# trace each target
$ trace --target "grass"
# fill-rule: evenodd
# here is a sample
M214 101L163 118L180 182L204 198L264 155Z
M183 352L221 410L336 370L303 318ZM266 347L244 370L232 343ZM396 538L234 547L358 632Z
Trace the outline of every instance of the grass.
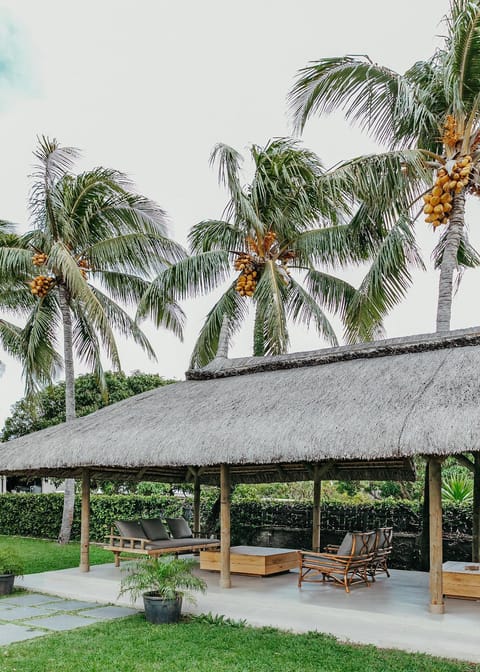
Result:
M228 623L209 624L195 619L174 625L157 626L147 623L141 615L94 625L79 630L53 634L40 639L13 644L0 651L0 672L117 672L122 669L132 672L276 672L355 672L362 670L373 672L480 672L480 666L434 658L423 654L410 654L398 651L377 649L372 646L340 644L332 637L316 633L300 634L285 633L269 628L233 627Z
M74 542L64 545L60 545L56 542L32 538L0 535L0 548L14 548L21 556L25 564L25 574L29 574L70 568L79 566L80 552L80 543ZM113 562L113 553L104 551L101 547L91 546L90 551L90 560L92 565Z

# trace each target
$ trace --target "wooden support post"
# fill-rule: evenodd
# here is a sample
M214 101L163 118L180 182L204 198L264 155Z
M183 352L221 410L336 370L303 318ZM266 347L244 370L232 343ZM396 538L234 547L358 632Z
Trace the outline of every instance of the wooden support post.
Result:
M81 518L80 571L85 572L90 572L89 547L90 510L90 475L88 470L84 469L82 473L82 489L81 512Z
M320 503L321 495L321 480L319 473L318 465L315 465L314 476L313 504L312 521L312 550L320 553L321 507Z
M230 473L228 465L222 464L220 468L221 502L220 522L221 524L221 534L220 538L221 544L220 588L231 588L230 561L230 542L231 544L230 533L231 526L230 519Z
M442 513L441 490L441 461L435 457L429 458L429 491L430 513L429 523L430 535L430 612L437 614L442 614L445 610L443 595L443 587L442 566L443 562L442 537Z
M473 495L473 499L472 538L472 561L476 563L480 562L480 453L476 452L474 455L474 469L473 474L474 478Z
M194 481L194 489L193 512L193 518L194 536L200 536L200 479L196 474Z

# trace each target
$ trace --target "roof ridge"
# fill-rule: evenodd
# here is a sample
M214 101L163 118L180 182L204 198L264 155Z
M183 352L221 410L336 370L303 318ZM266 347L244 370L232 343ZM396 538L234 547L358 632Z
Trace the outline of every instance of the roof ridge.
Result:
M321 365L339 361L347 361L357 359L391 356L414 352L420 352L455 347L463 347L473 345L480 345L480 326L463 329L407 336L368 342L351 345L345 345L315 350L264 357L247 357L231 359L217 358L201 369L189 369L185 375L187 380L203 380L249 374L259 372Z

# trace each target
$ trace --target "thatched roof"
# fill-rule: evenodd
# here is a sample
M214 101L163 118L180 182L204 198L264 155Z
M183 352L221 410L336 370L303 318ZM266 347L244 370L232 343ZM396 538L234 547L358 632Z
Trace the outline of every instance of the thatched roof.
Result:
M175 481L189 480L198 468L203 482L216 482L220 463L232 464L234 482L311 479L316 464L320 466L324 478L410 478L412 474L408 458L420 454L444 455L478 450L480 443L480 327L437 335L426 335L275 357L228 360L224 356L201 371L187 372L188 380L141 394L64 425L59 425L9 442L0 446L0 473L78 475L82 468L90 468L106 477L118 477L128 472L135 478Z

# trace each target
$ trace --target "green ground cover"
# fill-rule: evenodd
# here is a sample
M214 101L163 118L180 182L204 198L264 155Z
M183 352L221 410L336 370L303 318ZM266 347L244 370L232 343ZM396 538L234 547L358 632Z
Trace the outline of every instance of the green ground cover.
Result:
M123 670L130 672L150 672L157 671L182 672L314 672L356 672L363 670L374 672L480 672L480 666L437 659L424 655L377 649L372 646L359 646L340 644L331 637L314 633L299 635L281 632L268 628L233 627L227 624L211 624L194 620L175 625L157 626L149 624L140 615L26 642L13 644L0 651L0 671L5 672L115 672Z
M22 558L25 564L25 573L27 574L71 568L79 565L80 553L80 544L75 542L64 545L51 541L24 537L0 535L0 548L11 548L16 550ZM101 547L91 546L90 551L91 564L102 564L108 562L113 562L113 553L104 551Z

